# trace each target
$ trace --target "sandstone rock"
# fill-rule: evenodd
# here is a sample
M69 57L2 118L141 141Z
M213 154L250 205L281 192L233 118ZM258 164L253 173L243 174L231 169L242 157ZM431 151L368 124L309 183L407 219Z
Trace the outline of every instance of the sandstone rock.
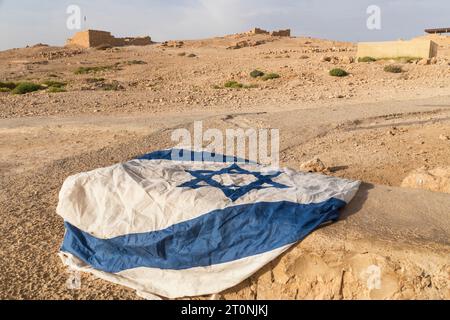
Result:
M354 59L352 56L344 56L343 58L342 56L341 62L345 64L350 64L354 63L355 60Z
M419 189L424 189L437 192L450 193L450 167L440 167L432 170L428 170L425 168L421 168L414 171L409 174L403 181L401 186L403 187Z
M326 172L328 169L325 165L320 159L316 157L316 158L313 159L302 164L301 163L300 169L301 171L312 172L317 172L315 173L322 172Z
M422 59L418 61L417 64L420 65L429 65L430 63L430 59Z
M438 60L436 57L432 57L434 58L431 58L430 63L433 64L437 64Z

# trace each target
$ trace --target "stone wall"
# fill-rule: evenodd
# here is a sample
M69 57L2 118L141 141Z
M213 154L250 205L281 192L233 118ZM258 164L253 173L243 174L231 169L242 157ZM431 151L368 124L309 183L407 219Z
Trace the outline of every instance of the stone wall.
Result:
M430 40L411 40L409 41L398 41L376 42L364 42L358 44L358 48L357 57L372 57L376 59L385 58L410 57L424 58L428 59L437 56L438 46L436 43Z
M272 31L271 34L272 36L289 37L291 36L291 31L290 29L286 29L284 30Z

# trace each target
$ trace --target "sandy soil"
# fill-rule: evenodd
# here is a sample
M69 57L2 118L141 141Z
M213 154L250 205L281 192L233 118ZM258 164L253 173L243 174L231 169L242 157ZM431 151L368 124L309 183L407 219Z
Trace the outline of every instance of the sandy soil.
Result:
M365 181L354 203L344 212L342 221L319 230L242 284L214 297L258 299L272 298L303 299L407 298L450 299L450 198L447 194L400 188L401 182L410 171L422 167L432 168L450 165L450 117L450 91L449 40L439 37L441 48L437 64L431 65L402 64L404 74L390 74L383 71L384 66L393 62L349 63L348 57L355 56L355 45L308 38L281 38L259 37L265 44L233 50L225 49L246 37L232 36L198 41L185 41L181 48L158 46L118 48L104 51L43 47L37 47L0 52L0 81L40 81L58 79L68 83L67 92L54 94L43 91L22 95L0 93L0 234L0 298L25 299L137 299L131 290L83 275L81 290L69 290L66 284L68 274L56 255L64 233L62 221L55 214L58 189L68 175L127 160L137 155L172 146L170 136L172 129L180 127L192 129L193 120L203 120L205 128L279 128L281 133L281 165L298 169L303 162L318 156L330 169L327 174ZM373 264L382 269L381 288L368 290L365 270ZM263 82L247 75L254 69L278 73L281 78ZM87 75L75 75L74 70L81 66L112 66L116 66L109 70ZM233 79L257 87L246 89L213 88ZM331 78L327 72L338 65L352 74L345 78ZM120 85L118 91L106 91L94 78L103 83ZM335 62L322 61L324 56L336 57ZM128 64L135 59L146 64Z

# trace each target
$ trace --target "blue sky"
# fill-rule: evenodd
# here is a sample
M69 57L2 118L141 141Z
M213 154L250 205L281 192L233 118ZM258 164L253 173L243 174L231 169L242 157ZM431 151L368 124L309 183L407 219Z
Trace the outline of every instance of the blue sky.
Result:
M446 0L286 0L165 0L90 0L57 0L0 0L0 50L34 44L39 42L57 45L61 45L75 32L66 28L67 15L66 10L69 4L78 4L87 20L81 27L87 28L111 31L115 36L129 36L150 35L156 42L171 39L195 39L241 32L256 26L267 29L291 28L294 35L303 35L340 40L357 41L407 39L423 33L423 29L430 27L450 27L450 1ZM369 5L378 5L381 9L381 30L368 30L366 26L367 15L366 10Z

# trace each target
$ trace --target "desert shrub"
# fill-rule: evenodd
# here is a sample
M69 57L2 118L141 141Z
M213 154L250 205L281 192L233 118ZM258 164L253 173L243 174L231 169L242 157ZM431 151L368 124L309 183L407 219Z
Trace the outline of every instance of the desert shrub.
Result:
M394 73L402 73L403 71L402 67L401 66L393 65L387 65L389 66L385 66L384 70L385 72Z
M49 87L47 91L50 93L55 93L66 92L66 89L63 87L56 87L52 86L50 87Z
M364 56L366 57L362 57L358 58L358 62L362 62L366 63L368 62L372 62L376 61L376 59L372 57L368 56Z
M268 73L261 77L262 80L264 81L280 78L279 74L275 73Z
M181 52L177 54L179 55L177 56L186 56L186 52Z
M0 82L0 88L5 89L13 90L17 85L16 83L10 82Z
M242 86L244 87L243 88L247 89L256 88L258 87L258 84L246 84Z
M138 60L130 60L132 61L128 61L127 64L130 65L141 65L148 64L144 61Z
M44 81L42 84L48 87L62 88L66 86L68 84L63 82L51 80L46 80L48 81Z
M41 85L30 82L21 82L23 83L19 83L12 91L12 93L17 94L24 94L40 90L44 89Z
M114 69L119 65L117 64L113 65L107 66L86 67L80 67L77 69L76 69L74 73L78 75L85 74L95 73L99 72L106 71Z
M302 55L301 54L300 59L309 59L309 56L307 55Z
M123 87L119 82L115 81L112 81L114 82L102 84L101 87L103 90L108 91L115 91L122 90L123 88Z
M243 84L236 81L232 81L234 80L231 81L227 81L224 85L224 87L229 88L242 88L244 85Z
M252 70L254 71L250 72L250 76L253 78L256 78L264 76L265 74L264 72L257 70Z
M190 58L196 57L196 55L192 53L186 56Z
M335 68L335 69L330 70L329 74L332 76L339 77L344 77L348 75L348 72L344 70L339 68Z
M90 84L95 83L104 82L105 80L105 78L89 78L85 79L86 82Z

